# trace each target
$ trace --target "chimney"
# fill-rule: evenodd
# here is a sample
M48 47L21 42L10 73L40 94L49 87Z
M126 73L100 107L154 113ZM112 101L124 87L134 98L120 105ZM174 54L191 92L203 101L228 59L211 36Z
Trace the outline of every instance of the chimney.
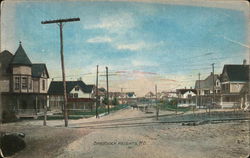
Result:
M247 65L247 60L245 58L243 61L243 65Z

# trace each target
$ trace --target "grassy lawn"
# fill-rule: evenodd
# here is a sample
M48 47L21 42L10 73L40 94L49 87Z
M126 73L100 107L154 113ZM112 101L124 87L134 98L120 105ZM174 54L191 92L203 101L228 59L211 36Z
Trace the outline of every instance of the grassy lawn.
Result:
M90 117L95 116L96 112L96 109L91 110L93 111L69 111L69 119L77 119L86 118ZM47 116L47 120L59 120L64 119L64 117L61 113L61 115L59 114L55 114L57 115L49 115ZM121 105L117 105L112 107L111 109L110 107L110 112L113 112L118 110L127 108L129 106L122 104ZM101 108L98 108L98 111L99 115L103 113L107 113L108 111L108 109L103 107L99 107ZM44 119L44 116L40 116L37 118L41 120Z
M164 103L160 104L160 110L175 111L176 111L176 105L166 104L168 103ZM177 107L177 111L184 112L188 112L186 111L192 110L192 107Z

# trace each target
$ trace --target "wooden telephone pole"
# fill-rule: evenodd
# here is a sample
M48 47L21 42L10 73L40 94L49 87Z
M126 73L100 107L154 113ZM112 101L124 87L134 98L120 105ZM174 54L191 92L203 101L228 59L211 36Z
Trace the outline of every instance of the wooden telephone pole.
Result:
M215 78L214 71L214 62L212 65L213 79L213 106L215 102L215 80L214 76Z
M213 105L214 107L215 97L215 90L214 83L215 85L214 80L214 63L212 63L212 70L213 84L213 90L212 88L213 92L212 104L209 106L209 117L210 115L210 111L211 107L210 106Z
M81 21L80 20L80 18L72 18L68 19L62 19L46 21L42 21L41 24L54 24L54 23L58 24L58 25L60 29L60 46L61 62L62 73L63 81L64 97L64 113L65 127L68 127L68 119L67 102L67 97L66 88L65 71L64 62L63 45L63 24L67 22Z
M122 101L122 105L124 101L123 96L124 98L123 92L123 88L121 88L121 93Z
M198 77L198 82L199 80L198 87L199 87L198 94L198 104L200 110L201 102L201 93L200 80L200 76L201 74L199 72Z
M99 66L97 65L96 79L96 118L100 117L98 116L98 112L99 100L98 91L98 72L99 74L98 69Z
M155 85L155 89L156 99L155 98L156 106L156 118L158 121L159 111L159 107L157 103L157 85Z
M107 90L107 97L108 111L108 115L110 112L109 99L109 88L108 75L108 67L106 67L106 76Z

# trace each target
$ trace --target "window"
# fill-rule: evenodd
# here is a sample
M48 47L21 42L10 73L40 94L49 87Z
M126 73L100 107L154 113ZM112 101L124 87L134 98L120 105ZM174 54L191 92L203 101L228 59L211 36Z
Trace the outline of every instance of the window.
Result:
M230 92L230 84L226 84L226 90Z
M206 94L210 94L210 90L204 90L205 95Z
M69 96L69 98L73 98L73 93L70 93Z
M78 98L78 93L74 93L74 98Z
M221 86L222 91L225 91L225 84L222 84L222 88Z
M31 78L29 84L29 89L32 89L32 82L33 82Z
M79 86L75 87L75 91L79 91L79 87L77 87Z
M216 81L216 86L219 86L219 81Z
M15 84L15 90L18 90L20 87L20 77L15 77L15 82L14 80Z
M42 90L45 90L45 80L42 80Z
M27 89L27 88L28 85L27 80L28 82L27 77L22 77L22 89Z

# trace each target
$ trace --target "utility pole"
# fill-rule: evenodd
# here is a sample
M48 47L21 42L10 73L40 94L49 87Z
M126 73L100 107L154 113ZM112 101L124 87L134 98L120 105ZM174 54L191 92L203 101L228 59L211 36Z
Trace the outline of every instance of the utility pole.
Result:
M107 97L108 111L108 115L110 113L109 100L109 89L108 76L108 67L106 67L106 79L107 85L106 83L107 87Z
M62 19L46 21L42 21L41 24L51 24L55 23L58 24L58 25L60 29L60 46L61 62L62 73L63 81L64 97L64 113L65 127L68 127L68 119L67 102L66 86L65 73L64 62L63 45L63 24L67 22L81 21L80 20L80 18L72 18L70 19Z
M201 93L200 80L200 76L201 74L199 72L198 77L198 83L199 81L198 86L199 87L198 94L198 104L200 110L201 99L200 98Z
M124 101L123 99L124 95L123 94L123 88L121 88L121 93L122 101L122 105Z
M43 125L46 126L47 125L46 120L47 122L47 104L44 100L44 120ZM46 95L46 97L47 97L47 96Z
M155 89L156 97L155 101L156 105L156 118L158 121L159 111L159 107L157 103L157 85L155 85Z
M98 72L99 74L98 69L98 64L97 66L96 79L96 118L100 117L98 116L98 112L99 100L98 91Z
M213 95L212 104L214 108L215 96L215 88L214 83L215 85L214 78L214 63L212 63L212 69L213 83ZM209 116L210 114L210 107L209 109Z

